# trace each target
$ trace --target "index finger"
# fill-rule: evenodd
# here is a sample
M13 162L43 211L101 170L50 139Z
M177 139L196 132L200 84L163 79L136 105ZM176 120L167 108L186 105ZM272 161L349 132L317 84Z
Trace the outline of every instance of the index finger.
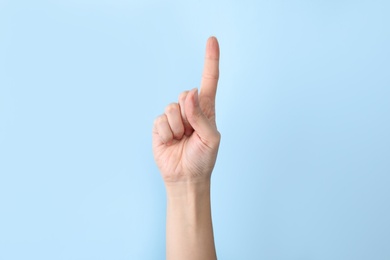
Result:
M202 77L200 92L200 99L207 97L214 105L217 88L218 81L219 77L219 61L220 53L218 41L215 37L210 37L207 42L206 46L206 50L204 66Z

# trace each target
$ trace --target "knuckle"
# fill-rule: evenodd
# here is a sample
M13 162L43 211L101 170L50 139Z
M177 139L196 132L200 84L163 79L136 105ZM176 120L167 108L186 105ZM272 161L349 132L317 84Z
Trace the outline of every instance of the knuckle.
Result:
M210 141L211 141L212 145L218 147L220 143L221 137L221 135L219 131L217 130L216 130L214 135L213 136Z
M175 112L178 108L178 104L176 103L172 103L170 104L166 107L165 112L167 114L171 114Z
M216 140L220 141L221 139L221 134L217 129L216 134Z
M161 120L161 115L157 117L154 119L154 124L155 126L159 125L162 119Z
M179 102L183 103L185 100L188 93L188 91L183 91L185 92L180 93L178 100L179 98Z
M165 124L167 120L165 115L163 115L159 116L156 120L156 124L159 126L161 126Z
M204 72L202 75L203 78L205 79L218 80L219 78L219 73L218 71L216 72L211 73L209 72Z

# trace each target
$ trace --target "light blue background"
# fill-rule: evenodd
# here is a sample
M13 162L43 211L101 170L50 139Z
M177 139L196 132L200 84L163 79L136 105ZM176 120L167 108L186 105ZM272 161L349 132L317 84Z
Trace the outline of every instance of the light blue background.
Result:
M390 259L390 49L390 5L388 1L203 1L47 0L32 1L0 0L0 260L27 259L165 259L165 190L151 153L151 129L154 118L184 90L199 86L206 38L213 34L219 38L221 50L221 75L217 100L217 119L222 138L218 161L213 176L212 197L215 240L220 260L262 259L331 260L346 259Z

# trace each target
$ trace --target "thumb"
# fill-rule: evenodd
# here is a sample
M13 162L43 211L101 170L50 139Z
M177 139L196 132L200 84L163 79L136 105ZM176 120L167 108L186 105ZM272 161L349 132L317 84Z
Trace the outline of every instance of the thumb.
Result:
M185 112L189 123L198 135L204 142L209 143L214 141L218 139L219 134L216 128L208 119L204 114L200 107L199 103L198 90L195 88L188 93L185 102Z

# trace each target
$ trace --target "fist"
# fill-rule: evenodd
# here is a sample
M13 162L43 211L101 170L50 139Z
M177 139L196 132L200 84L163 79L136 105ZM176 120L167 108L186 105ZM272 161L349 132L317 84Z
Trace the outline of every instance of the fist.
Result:
M195 89L181 93L178 98L178 102L170 104L165 108L165 112L155 119L153 127L153 152L155 160L163 178L166 183L181 182L196 182L209 180L216 161L220 140L220 134L217 129L215 118L215 99L219 74L219 46L216 37L210 37L207 42L204 67L201 84L200 93Z

